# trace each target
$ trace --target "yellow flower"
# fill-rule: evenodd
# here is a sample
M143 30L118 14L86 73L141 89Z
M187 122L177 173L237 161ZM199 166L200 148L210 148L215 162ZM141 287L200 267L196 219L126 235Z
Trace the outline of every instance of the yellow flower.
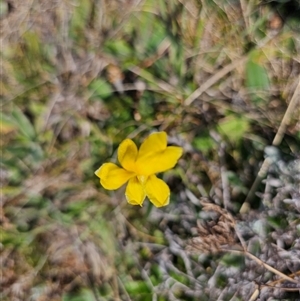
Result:
M163 172L174 167L178 160L181 156L183 151L181 147L171 146L167 146L167 135L164 131L151 134L147 137L138 150L136 144L130 139L125 139L120 145L118 149L118 160L123 168L121 168L112 163L105 163L94 173L100 178L100 182L103 187L108 190L114 190L119 188L128 181L125 194L128 203L135 205L142 205L146 196L157 207L165 206L169 204L170 190L167 184L162 180L156 177L155 173Z

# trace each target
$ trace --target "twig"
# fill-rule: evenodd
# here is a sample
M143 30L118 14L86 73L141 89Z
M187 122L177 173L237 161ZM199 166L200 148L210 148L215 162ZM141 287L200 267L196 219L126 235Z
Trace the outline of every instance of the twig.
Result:
M272 267L255 256L247 251L243 250L235 250L231 249L229 250L223 250L225 251L239 254L243 254L247 256L255 261L259 264L264 266L267 269L273 273L288 281L299 284L299 282L288 276L276 269Z
M271 288L278 289L279 287L275 287L276 284L281 282L285 279L280 278L280 279L271 282L271 283L263 285L260 285L260 287L266 287ZM251 296L249 300L250 301L255 301L257 298L259 294L259 289L257 284L255 290ZM294 288L280 287L280 289L286 291L299 291L299 288ZM300 274L300 271L297 272L290 275L292 277L296 276Z
M256 289L255 290L251 296L252 297L248 300L251 301L255 301L259 295L259 292L258 285L256 285Z
M179 93L178 95L176 89L168 83L162 80L160 80L156 78L151 74L145 70L144 70L137 66L131 66L133 67L129 67L128 70L145 79L149 82L157 86L161 89L169 94L175 95L175 97L180 98L180 97Z
M282 119L281 123L273 140L272 145L277 146L281 143L285 133L286 129L289 124L291 120L291 117L296 107L298 101L299 103L300 95L300 75L299 77L297 86L291 100L285 113ZM248 211L249 209L249 204L258 186L262 180L266 175L268 171L269 167L271 163L270 158L266 158L263 162L263 163L253 184L252 185L250 190L242 206L241 205L240 213L244 213Z
M132 298L131 300L130 296L127 291L126 288L123 283L120 277L118 276L113 277L116 278L117 278L117 283L119 286L123 291L127 299L127 300L132 301ZM118 299L114 299L117 301L120 301L119 297ZM114 281L115 282L116 282L115 278Z
M247 31L249 30L250 26L248 16L249 18L248 13L249 15L248 10L247 4L248 5L250 4L244 1L246 0L240 0L240 4L243 17L246 29L247 29Z
M286 128L289 124L291 120L291 116L292 116L295 110L297 103L300 99L300 76L299 78L298 84L297 86L290 102L283 118L277 132L275 137L272 143L272 145L276 146L280 144L284 136L286 129Z

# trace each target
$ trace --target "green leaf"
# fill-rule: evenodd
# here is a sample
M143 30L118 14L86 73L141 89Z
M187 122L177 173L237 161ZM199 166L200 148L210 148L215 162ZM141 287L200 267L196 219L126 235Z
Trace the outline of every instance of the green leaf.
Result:
M95 297L93 293L90 290L86 289L82 289L79 293L68 293L63 295L62 301L95 301Z
M89 14L91 7L90 1L80 0L81 1L76 1L78 2L73 12L71 20L71 30L76 29L80 29L84 28L87 21L90 16L89 15Z
M246 194L248 191L246 187L244 185L241 179L238 175L238 174L232 171L228 171L227 170L226 175L231 187L235 189L236 192L242 193Z
M127 57L132 54L132 50L128 44L123 40L114 40L112 41L108 41L105 45L106 51L111 54L113 53L114 54L118 56Z
M228 253L223 256L221 260L222 264L229 267L235 267L239 268L244 266L244 262L245 260L244 256L241 255L231 254Z
M0 133L2 134L6 134L11 132L17 129L18 128L14 122L13 122L11 118L7 116L2 114L1 116L0 123Z
M89 85L89 89L93 91L93 96L97 96L104 99L105 98L109 97L113 92L110 84L109 84L105 81L101 79L96 79Z
M270 86L270 81L267 72L262 63L262 57L261 53L257 52L253 52L250 56L249 60L246 64L246 86L251 94L251 97L254 102L258 102L262 101L265 96L269 94Z
M41 53L41 42L39 37L37 33L31 31L27 31L23 34L23 38L25 41L27 49L27 53L29 53L32 58L35 56L35 58L39 57Z
M141 97L141 98L138 105L138 110L142 117L145 118L150 117L151 119L151 116L154 112L154 100L147 97Z
M248 130L250 125L248 119L247 119L242 116L229 115L218 122L220 123L218 124L220 133L226 136L232 143L236 143L239 142L244 135Z
M29 233L24 233L17 231L14 225L14 228L8 230L6 229L1 228L1 231L0 242L4 247L9 246L17 247L18 248L25 247L28 245L32 238L32 235Z
M184 284L187 285L188 285L189 281L188 279L185 275L179 274L174 271L170 271L170 276L179 282Z
M150 291L147 285L144 281L130 281L126 283L125 284L126 291L130 294L137 294L146 293L150 293Z
M78 217L81 213L85 212L86 208L88 203L84 200L85 201L79 201L70 203L66 206L65 213L73 217Z
M268 90L269 88L269 80L268 75L264 67L251 60L247 62L246 67L246 84L249 89L252 90L258 89L259 90Z
M212 138L207 134L208 135L206 135L202 137L196 137L193 142L193 144L195 147L197 149L203 152L204 153L206 153L213 149L215 144Z
M30 140L34 140L36 136L36 134L35 130L33 126L29 120L23 112L16 106L15 106L12 112L11 117L12 115L12 120L19 130L23 135L24 136Z
M269 225L276 229L284 230L287 226L288 224L285 218L286 217L280 216L276 216L272 217L267 217L267 222L268 220Z

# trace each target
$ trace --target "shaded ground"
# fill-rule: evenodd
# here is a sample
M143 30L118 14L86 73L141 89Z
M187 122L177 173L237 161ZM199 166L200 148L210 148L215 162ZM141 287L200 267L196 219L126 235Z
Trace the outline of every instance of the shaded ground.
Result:
M300 160L299 156L300 32L298 15L285 13L282 7L270 7L258 1L69 1L27 1L1 1L1 95L1 178L2 188L0 217L1 229L1 271L0 288L2 300L62 300L66 301L97 300L299 300L300 248ZM118 144L128 136L139 144L151 131L167 131L170 143L184 147L184 154L175 169L160 175L169 185L172 192L170 206L158 209L147 202L141 208L127 205L123 189L114 192L104 191L93 173L102 163L115 160Z

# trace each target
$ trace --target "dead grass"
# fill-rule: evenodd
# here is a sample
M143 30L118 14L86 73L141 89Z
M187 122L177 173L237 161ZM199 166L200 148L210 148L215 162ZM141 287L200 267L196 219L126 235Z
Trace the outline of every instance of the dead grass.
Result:
M1 232L1 276L0 282L1 296L4 301L47 300L261 300L278 299L295 300L299 297L299 217L300 211L299 178L299 105L300 42L298 33L278 16L271 8L256 1L92 1L10 1L5 14L1 15L1 97L1 180L2 186L0 220ZM92 171L107 160L113 161L118 144L127 136L138 141L154 129L168 132L170 143L183 146L185 152L177 167L163 176L172 190L171 205L159 210L146 203L141 209L127 205L122 190L110 192L102 190Z

